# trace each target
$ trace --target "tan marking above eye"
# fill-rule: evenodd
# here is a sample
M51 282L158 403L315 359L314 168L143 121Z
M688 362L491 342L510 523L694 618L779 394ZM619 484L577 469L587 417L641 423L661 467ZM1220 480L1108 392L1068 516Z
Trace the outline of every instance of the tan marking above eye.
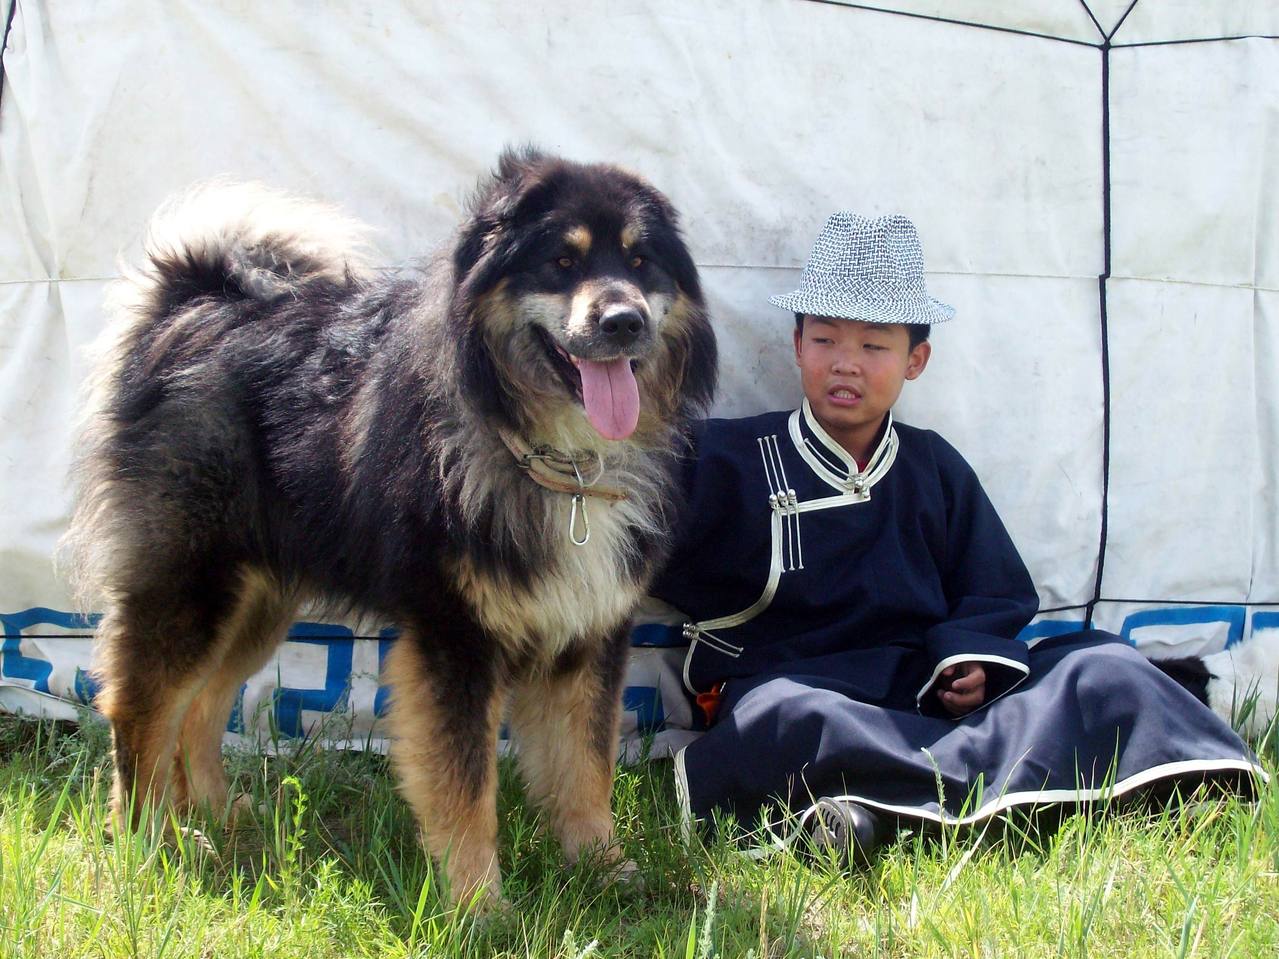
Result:
M564 237L565 243L574 248L584 257L589 251L593 240L590 231L584 226L579 225L568 230Z
M633 224L627 223L621 232L620 238L623 249L628 251L640 238L640 230Z

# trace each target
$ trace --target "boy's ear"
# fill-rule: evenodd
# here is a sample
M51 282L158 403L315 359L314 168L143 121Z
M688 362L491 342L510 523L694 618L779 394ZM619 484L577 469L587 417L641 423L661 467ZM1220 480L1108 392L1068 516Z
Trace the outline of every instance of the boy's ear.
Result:
M926 339L911 349L905 374L905 379L913 380L919 377L926 367L931 354L931 345Z
M793 339L795 352L796 364L799 365L801 357L802 341L802 330L797 326L793 331Z

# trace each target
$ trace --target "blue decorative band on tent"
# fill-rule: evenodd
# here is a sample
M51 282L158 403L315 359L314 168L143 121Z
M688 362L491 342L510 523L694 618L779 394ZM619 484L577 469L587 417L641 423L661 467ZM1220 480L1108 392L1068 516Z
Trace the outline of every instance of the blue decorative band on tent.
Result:
M388 711L391 689L377 682L396 634L392 628L373 636L358 636L348 626L302 621L291 628L279 660L243 686L226 728L241 735L266 730L284 739L313 735L330 716L339 730L359 713L366 731ZM97 618L37 607L0 615L4 633L0 648L0 686L28 690L50 702L60 700L72 707L91 705L97 688L89 672L91 629ZM1279 604L1203 603L1104 599L1105 626L1136 645L1176 643L1185 635L1214 649L1231 648L1258 630L1279 628ZM631 737L644 737L672 728L686 728L681 715L689 706L679 698L678 666L685 643L679 626L645 622L632 633L633 657L645 658L646 667L629 675L622 702ZM1083 606L1046 610L1018 636L1027 643L1079 630L1083 625ZM677 701L663 700L666 678ZM332 739L334 728L322 732L323 737ZM360 745L360 736L353 736L350 744Z

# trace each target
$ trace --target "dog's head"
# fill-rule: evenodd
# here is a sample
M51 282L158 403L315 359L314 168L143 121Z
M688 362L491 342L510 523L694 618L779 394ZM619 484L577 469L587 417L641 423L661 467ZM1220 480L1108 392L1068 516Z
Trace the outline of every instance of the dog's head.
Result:
M480 188L454 250L454 288L449 318L459 353L459 377L467 400L487 416L529 435L580 445L591 439L642 441L706 408L714 389L716 352L694 264L679 234L670 201L641 178L612 166L577 164L529 150L504 152L494 176Z

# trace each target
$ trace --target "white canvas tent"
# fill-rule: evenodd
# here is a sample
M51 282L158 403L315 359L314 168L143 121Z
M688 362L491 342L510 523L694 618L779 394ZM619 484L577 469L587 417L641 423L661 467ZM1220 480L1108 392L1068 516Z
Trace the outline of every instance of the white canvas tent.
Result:
M0 138L0 707L68 716L88 695L89 637L49 559L68 516L67 463L84 347L102 327L101 296L121 254L135 255L145 218L166 195L213 174L253 179L335 201L377 227L388 265L406 265L447 238L469 189L505 143L533 142L577 159L617 161L653 179L679 206L711 303L723 353L720 414L746 414L797 402L786 315L766 304L767 294L790 289L815 233L831 209L907 213L920 226L934 295L958 307L958 320L936 330L934 363L902 399L900 418L942 431L975 465L1032 570L1045 612L1026 638L1092 621L1156 652L1218 650L1279 621L1279 517L1274 480L1279 431L1279 6L1262 0L961 0L864 4L786 0L683 0L378 4L368 0L286 0L270 4L108 0L87 4L0 0L5 26ZM381 637L356 637L343 624L307 624L246 690L237 723L272 723L287 736L337 713L337 739L375 740ZM678 717L682 700L663 684L671 633L652 625L639 631L627 699L632 726Z

